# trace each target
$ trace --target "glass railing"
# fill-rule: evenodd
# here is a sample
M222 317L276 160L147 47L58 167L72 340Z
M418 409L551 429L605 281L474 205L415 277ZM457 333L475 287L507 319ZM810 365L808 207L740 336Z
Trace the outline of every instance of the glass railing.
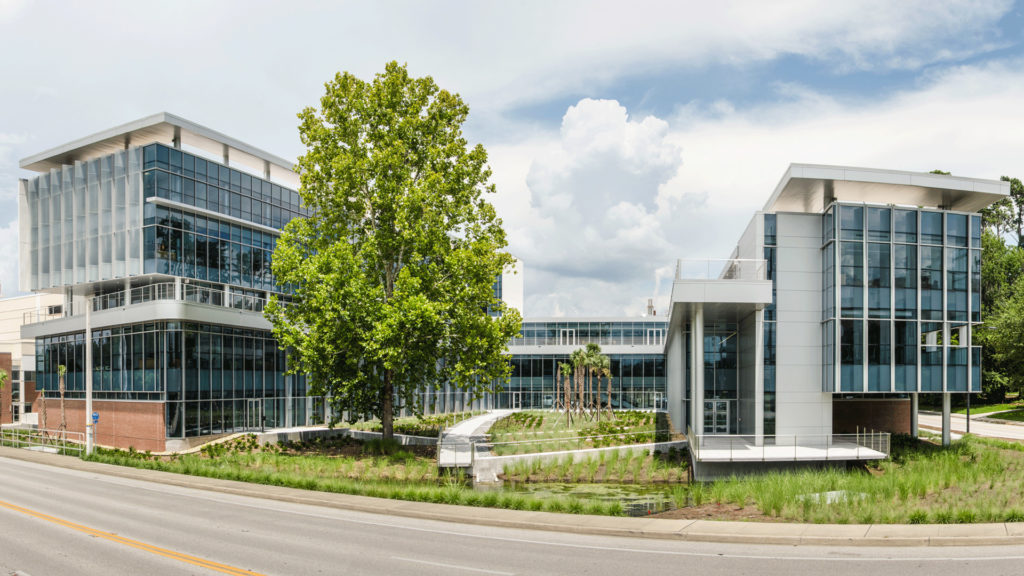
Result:
M766 280L766 260L762 259L677 259L676 280L738 280L751 281Z
M156 283L127 290L98 295L91 298L92 312L98 312L157 301L173 301L178 300L193 303L262 313L267 302L265 298L235 291L189 284L181 284L180 294L176 294L174 283ZM23 317L23 324L31 324L63 318L85 315L85 306L72 306L59 313L26 312Z

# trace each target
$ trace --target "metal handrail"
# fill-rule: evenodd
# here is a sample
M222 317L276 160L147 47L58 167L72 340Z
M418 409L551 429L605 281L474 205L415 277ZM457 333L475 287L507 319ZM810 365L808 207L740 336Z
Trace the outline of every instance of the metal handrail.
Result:
M258 312L262 312L267 304L267 299L226 289L221 289L192 284L181 284L180 292L176 293L175 282L165 282L140 286L125 290L90 297L93 312L97 312L156 301L181 301ZM85 315L85 306L72 306L58 314L27 312L23 314L23 324L33 324L63 318Z
M81 432L73 432L65 430L13 428L0 428L0 446L31 449L50 449L65 454L73 452L81 456L85 447L85 435Z
M697 435L688 429L690 448L696 460L702 460L701 454L711 450L720 456L715 457L708 455L709 459L716 461L727 461L838 460L850 459L848 451L852 448L855 459L875 459L879 453L886 459L890 453L891 437L889 433L870 430L859 430L853 434L741 435ZM801 455L801 449L824 450L823 454ZM791 454L786 454L787 448L792 448ZM841 449L846 452L832 453Z

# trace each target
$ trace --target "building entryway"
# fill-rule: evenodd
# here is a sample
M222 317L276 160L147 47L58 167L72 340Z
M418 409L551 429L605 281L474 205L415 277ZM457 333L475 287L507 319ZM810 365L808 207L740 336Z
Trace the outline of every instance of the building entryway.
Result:
M727 400L722 400L712 399L704 401L704 434L712 435L721 434L729 434L730 410L731 401Z

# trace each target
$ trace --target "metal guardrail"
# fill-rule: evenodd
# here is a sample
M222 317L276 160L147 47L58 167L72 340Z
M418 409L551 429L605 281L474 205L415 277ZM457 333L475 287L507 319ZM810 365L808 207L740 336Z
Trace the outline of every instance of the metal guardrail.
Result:
M71 432L64 430L29 429L9 428L0 428L0 445L4 446L55 452L62 454L80 456L84 453L85 446L85 437L83 432Z
M753 281L766 279L766 259L746 259L732 258L730 259L678 259L676 269L676 280L738 280Z
M691 452L696 461L742 461L788 461L811 460L816 461L876 459L887 458L890 452L891 437L889 433L865 430L852 434L762 435L697 435L688 427L687 435Z

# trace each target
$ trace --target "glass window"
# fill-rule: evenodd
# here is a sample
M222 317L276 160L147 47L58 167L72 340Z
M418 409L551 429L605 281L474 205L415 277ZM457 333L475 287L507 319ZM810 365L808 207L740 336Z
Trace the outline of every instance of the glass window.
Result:
M867 323L868 335L868 390L875 392L886 392L891 391L890 378L891 349L890 340L890 322L874 320L869 320Z
M840 218L841 238L845 240L862 240L864 236L863 230L864 228L864 208L859 206L845 206L840 206Z
M822 234L822 244L825 244L829 241L834 239L834 224L833 217L834 207L830 207L825 213L823 217Z
M863 317L863 287L864 283L863 270L863 244L858 242L841 242L841 317Z
M868 243L868 299L869 317L876 318L890 318L890 254L891 244Z
M917 243L917 211L901 210L898 209L893 211L894 241L904 243Z
M777 218L775 214L764 214L764 243L767 245L776 245L776 238Z
M917 246L897 244L893 246L895 291L895 307L894 318L917 318Z
M943 306L943 281L942 270L943 256L941 247L922 246L920 255L921 277L920 287L921 291L921 318L927 320L942 320Z
M863 392L863 322L859 320L841 320L840 325L840 357L841 365L840 372L841 392Z
M898 321L894 323L895 330L894 349L895 371L895 391L900 392L917 391L917 352L918 346L917 323Z
M943 242L943 234L942 213L921 211L921 242L925 244L934 244L941 245Z
M970 218L971 246L973 248L981 248L982 224L981 216L973 215Z
M947 248L947 320L954 321L966 321L968 316L967 307L968 259L968 250L961 248Z
M890 219L891 211L887 208L867 208L868 226L868 240L879 241L890 241Z
M971 257L971 322L981 322L981 250L971 250Z
M947 232L947 244L952 246L965 247L968 245L967 216L963 214L947 214L946 220Z

